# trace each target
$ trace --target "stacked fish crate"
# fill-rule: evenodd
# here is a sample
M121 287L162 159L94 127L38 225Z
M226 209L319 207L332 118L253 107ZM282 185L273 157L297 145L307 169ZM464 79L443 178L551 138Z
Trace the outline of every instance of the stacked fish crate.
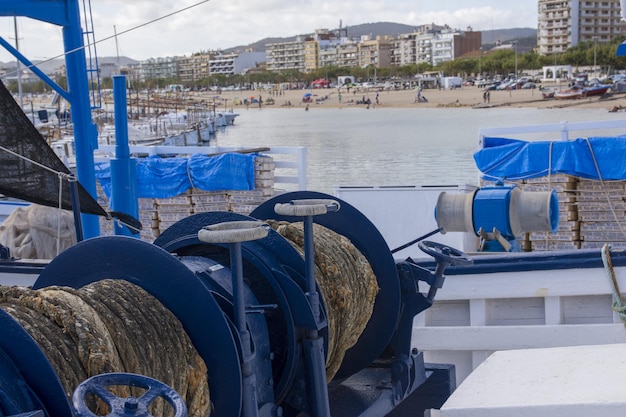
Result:
M516 183L522 191L556 191L559 203L559 222L556 233L540 232L527 233L520 242L523 250L528 251L547 251L567 249L591 249L600 248L606 243L622 247L626 246L626 181L606 181L588 180L566 175L552 175L554 176L523 180Z
M169 198L160 198L154 199L155 201L156 210L158 225L158 232L159 234L175 223L189 216L194 213L189 191L177 196Z
M177 196L168 198L139 198L139 215L143 228L140 235L141 240L152 242L165 230L175 223L193 214L214 211L222 211L233 212L247 215L259 205L273 196L276 192L274 188L274 176L275 164L272 158L267 156L256 156L255 161L255 190L230 190L208 191L197 189L191 189ZM113 224L101 218L100 225L102 235L113 235ZM98 191L99 201L104 207L108 207L109 203L101 187L98 184Z
M585 249L600 248L606 243L622 247L626 246L626 181L600 181L578 180L578 219L580 223L581 248Z
M533 232L525 234L521 244L523 251L547 251L569 249L580 249L580 234L577 210L576 191L578 179L576 177L565 175L554 175L549 177L542 177L524 180L517 183L518 187L523 191L534 192L540 192L555 191L559 202L559 222L556 232Z
M142 225L142 229L140 232L140 237L142 240L151 242L159 236L159 221L157 211L157 207L153 198L138 198L139 220ZM114 235L114 223L116 220L109 221L103 217L99 217L100 232L102 236L109 236ZM109 207L109 201L102 189L99 183L97 185L98 201L102 207Z

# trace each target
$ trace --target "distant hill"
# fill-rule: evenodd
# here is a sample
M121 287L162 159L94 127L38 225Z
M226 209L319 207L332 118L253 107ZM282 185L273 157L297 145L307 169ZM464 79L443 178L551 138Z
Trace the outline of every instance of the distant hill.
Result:
M414 32L415 26L390 22L378 22L376 23L368 23L344 27L347 31L349 37L359 37L363 35L369 35L373 37L386 35L393 36ZM523 43L532 42L533 38L536 45L537 29L531 28L513 28L507 29L488 30L482 31L482 43L486 45L495 45L497 41L506 43L512 40L520 40L520 45L522 44L521 39L531 39ZM272 43L287 42L296 40L297 35L289 37L277 37L265 38L248 45L241 45L224 50L227 52L238 50L251 49L255 51L265 51L265 45ZM300 34L300 36L312 35L310 34ZM339 28L333 28L334 32Z
M522 50L530 50L536 45L537 29L529 28L512 28L510 29L502 29L482 31L482 44L488 49L493 46L499 41L506 44L512 40L518 40L518 47ZM368 23L344 27L349 37L359 37L365 35L369 35L373 37L386 35L393 36L414 32L415 26L390 22L378 22L376 23ZM223 50L226 52L249 49L264 52L266 44L293 41L296 39L296 35L289 37L273 37L265 38L250 44L233 47ZM64 64L64 59L57 59L42 63L39 61L32 61L36 64L46 73L52 73ZM140 62L129 57L123 56L119 58L120 64L124 66L130 64L134 64ZM114 63L119 59L115 57L98 57L99 63ZM0 62L0 66L8 66L12 63L4 63ZM312 34L300 34L300 36L307 36ZM334 32L339 28L333 28Z

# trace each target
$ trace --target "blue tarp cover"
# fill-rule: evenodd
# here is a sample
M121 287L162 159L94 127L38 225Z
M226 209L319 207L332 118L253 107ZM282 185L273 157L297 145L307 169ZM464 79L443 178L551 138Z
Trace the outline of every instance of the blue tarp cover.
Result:
M138 198L167 198L176 196L191 188L195 188L209 191L230 190L254 190L254 154L241 154L231 153L209 157L204 155L196 154L188 158L163 158L156 156L143 159L136 159L137 187ZM100 182L107 197L111 198L111 187L110 166L108 162L96 163L96 176Z
M626 137L619 137L607 137L583 138L567 141L549 141L529 142L520 140L503 138L485 138L483 148L474 154L474 161L486 180L515 180L545 176L552 174L566 174L586 179L609 180L626 180Z

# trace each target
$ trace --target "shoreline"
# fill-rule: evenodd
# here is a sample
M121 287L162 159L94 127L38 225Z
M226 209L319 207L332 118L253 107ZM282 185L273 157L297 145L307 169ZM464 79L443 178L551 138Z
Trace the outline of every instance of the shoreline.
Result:
M428 100L424 102L416 102L417 94L415 90L384 91L377 92L373 91L351 91L347 93L343 88L339 94L337 89L319 89L287 90L281 95L271 95L266 91L226 91L219 94L214 92L194 93L198 98L218 103L217 109L226 108L236 111L247 107L243 104L233 104L243 102L244 98L262 99L261 107L274 108L300 108L313 110L317 108L392 108L453 108L466 107L480 109L500 107L549 109L554 108L567 108L572 107L590 109L604 109L608 112L626 110L626 93L610 93L603 96L575 99L543 99L539 89L503 91L490 91L490 99L487 104L483 98L483 89L476 87L463 87L451 90L424 89L420 95ZM311 94L312 102L303 102L304 94ZM249 104L247 108L260 107L258 103ZM370 105L359 103L370 99ZM270 97L275 104L266 103Z

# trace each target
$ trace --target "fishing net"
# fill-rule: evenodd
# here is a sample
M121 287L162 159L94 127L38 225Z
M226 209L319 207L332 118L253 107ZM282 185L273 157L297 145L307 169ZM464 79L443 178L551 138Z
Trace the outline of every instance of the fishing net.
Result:
M0 173L0 193L9 196L43 205L54 207L61 207L68 210L72 209L69 180L73 175L50 147L16 102L4 85L0 81ZM79 198L82 212L104 216L108 216L104 210L78 182ZM61 194L59 203L59 189Z
M74 224L74 217L70 211L33 204L29 206L16 208L0 225L0 244L8 247L13 257L23 259L51 259L77 242Z
M208 416L210 409L210 401L206 365L193 346L178 319L157 300L139 287L122 280L103 280L77 290L65 287L50 287L39 290L33 290L22 287L0 287L0 307L17 320L39 345L58 375L69 400L73 392L80 383L91 376L111 372L128 372L148 376L163 382L178 392L186 402L190 416ZM171 416L173 410L162 401L155 401L151 407L151 414L155 416ZM141 395L132 390L115 388L114 393L121 397ZM100 403L97 407L100 415L107 412Z
M327 380L330 382L340 367L347 350L355 345L371 317L378 288L376 277L367 260L353 244L346 238L321 225L313 224L314 236L316 278L323 298L326 304L329 328L329 345L326 368ZM270 226L289 241L303 256L304 252L303 223L292 223L267 220Z

